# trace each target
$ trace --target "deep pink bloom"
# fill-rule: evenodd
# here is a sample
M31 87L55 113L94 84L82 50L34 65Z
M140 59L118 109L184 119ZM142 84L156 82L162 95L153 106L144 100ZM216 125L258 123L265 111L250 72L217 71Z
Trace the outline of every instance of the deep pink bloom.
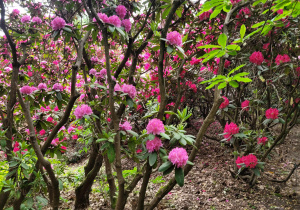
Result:
M44 135L46 132L43 128L39 133L40 135Z
M149 153L151 153L155 151L158 151L161 146L162 148L162 142L160 138L156 137L152 140L148 140L146 143L146 147Z
M135 86L131 85L124 84L122 87L122 90L123 92L128 94L130 98L131 98L133 99L136 95L136 90Z
M91 115L93 113L91 107L85 104L84 104L80 106L79 106L75 109L74 114L76 117L76 119L81 119L86 115Z
M64 153L66 150L67 149L66 146L61 146L61 153Z
M256 164L257 166L258 161L255 155L251 154L248 155L243 157L243 160L246 166L246 167L251 168L255 168Z
M279 65L282 63L290 62L291 61L289 56L285 54L286 55L277 55L277 57L275 58L275 62L278 66Z
M38 17L33 17L32 20L33 23L41 24L42 22L42 20Z
M129 19L124 19L123 21L122 19L122 24L121 24L124 28L126 32L129 32L131 29L131 23Z
M180 34L176 31L171 31L173 32L168 33L166 39L167 39L169 44L173 45L182 46L182 38Z
M278 10L277 11L278 14L283 14L283 9L280 9Z
M63 91L63 86L61 84L57 83L55 83L52 88L53 90L58 91Z
M264 137L256 139L259 141L256 143L261 144L265 145L268 140L268 138L267 137Z
M38 89L41 90L47 90L47 85L45 83L41 83L38 85Z
M21 18L21 22L24 23L29 23L31 21L31 17L29 15L25 15Z
M52 122L53 120L53 118L52 117L48 117L47 120L48 122Z
M97 14L100 20L102 20L103 23L108 23L108 16L104 13L99 13ZM93 22L96 22L96 20L97 19L93 18Z
M124 130L125 131L133 129L132 128L132 127L128 121L126 121L122 124L119 124L120 130Z
M78 135L73 135L72 138L73 140L77 140L78 139Z
M177 148L172 149L169 154L168 157L168 158L173 164L174 165L178 168L181 168L185 166L188 160L188 156L187 152L184 148L180 148L176 147Z
M112 15L114 16L110 16L108 19L108 22L107 23L114 25L116 27L121 27L121 21L119 17L115 15Z
M248 100L246 100L242 102L241 105L242 109L246 110L244 111L249 111L249 107L250 101Z
M229 101L227 97L223 96L222 96L224 100L219 107L220 109L224 109L225 108L229 105Z
M210 16L212 12L212 10L208 10L210 11L205 12L200 15L199 14L199 19L202 21L208 19L209 19Z
M146 128L148 134L159 135L161 133L165 133L164 125L162 121L159 119L158 119L154 118L156 119L151 119L148 124Z
M244 157L238 157L236 160L236 162L237 168L241 168L243 166L238 164L244 163L243 158Z
M53 19L51 23L51 25L53 30L59 30L65 27L66 23L64 19L59 17L57 17Z
M21 93L24 94L30 95L31 94L33 90L32 91L32 87L28 86L23 86L20 90Z
M14 16L16 16L20 14L20 11L17 9L13 9L11 14Z
M224 136L226 140L227 138L227 141L231 141L230 140L232 136L233 135L239 133L239 128L235 123L231 122L230 124L226 123L224 130L223 134L224 133L225 133Z
M126 17L127 11L127 10L125 6L121 5L119 5L118 7L117 5L116 11L117 15L122 19L124 19L125 15Z
M257 52L253 52L251 56L249 58L250 62L251 62L257 65L261 65L264 60L263 54L259 51L255 51Z
M275 108L270 108L267 110L266 111L265 115L267 119L277 119L279 114L279 110Z
M142 150L141 149L137 149L136 152L138 154L142 152Z

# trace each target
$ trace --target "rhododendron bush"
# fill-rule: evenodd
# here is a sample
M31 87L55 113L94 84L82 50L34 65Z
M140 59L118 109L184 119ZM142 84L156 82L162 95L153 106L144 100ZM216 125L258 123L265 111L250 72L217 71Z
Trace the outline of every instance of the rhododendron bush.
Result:
M0 66L1 126L0 135L1 155L5 161L6 179L0 183L0 208L9 207L20 209L25 205L29 208L50 206L54 209L60 209L60 194L70 189L63 184L67 155L72 144L80 144L88 160L84 168L84 176L72 186L76 196L74 209L82 209L88 207L94 181L101 172L109 189L107 199L113 209L124 209L132 192L138 191L136 210L153 209L176 184L184 188L184 178L191 170L204 137L215 139L212 135L217 135L220 142L232 150L231 172L253 186L262 172L267 159L279 142L283 142L288 133L299 121L300 98L299 87L299 25L300 5L298 1L230 1L209 0L203 3L183 0L150 1L96 1L92 0L66 1L0 1L1 11ZM149 198L145 199L150 177L158 173L170 176L167 183ZM123 160L129 160L135 165L134 176L125 176ZM14 9L10 13L9 6L17 3L23 10ZM191 122L202 119L204 123L198 128ZM213 129L216 124L222 125L223 133ZM197 132L190 132L191 126ZM275 127L281 131L272 132Z

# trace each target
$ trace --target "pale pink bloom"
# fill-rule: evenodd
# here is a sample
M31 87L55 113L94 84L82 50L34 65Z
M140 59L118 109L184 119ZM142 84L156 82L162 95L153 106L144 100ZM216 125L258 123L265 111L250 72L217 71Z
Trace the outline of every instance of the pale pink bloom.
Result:
M81 119L86 115L91 115L93 113L91 107L85 104L84 104L80 106L79 106L75 109L74 114L76 117L76 119Z
M161 133L165 133L164 125L162 121L159 119L158 119L154 118L156 119L151 119L148 124L146 128L148 134L159 135Z
M174 165L178 168L181 168L185 166L188 160L188 156L187 152L184 148L180 148L176 147L177 148L172 149L169 154L168 157L168 158L173 164Z
M157 151L161 148L159 147L162 147L162 142L160 138L156 137L152 140L148 140L146 143L146 147L149 153L151 153L155 151Z
M34 23L41 24L42 22L42 20L38 17L33 17L31 21Z
M41 90L47 90L47 85L45 83L41 83L38 85L38 89Z
M119 124L120 130L126 131L127 130L131 130L132 128L132 127L128 121L126 121L122 124Z
M59 30L65 27L66 23L64 19L59 17L57 17L53 19L51 23L51 25L53 30Z
M13 9L11 14L14 16L16 16L20 14L20 11L17 9Z
M90 75L94 75L98 72L96 70L92 68L93 69L90 69L89 73Z
M63 91L63 86L61 84L57 83L55 83L52 88L53 90L58 91Z

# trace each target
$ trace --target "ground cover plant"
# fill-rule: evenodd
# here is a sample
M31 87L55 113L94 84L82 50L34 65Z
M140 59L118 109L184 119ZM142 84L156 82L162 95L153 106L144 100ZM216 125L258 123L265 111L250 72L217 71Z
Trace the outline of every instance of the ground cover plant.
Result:
M111 209L125 209L131 196L135 197L135 209L154 209L176 186L185 187L186 177L192 170L197 156L202 153L201 148L204 138L212 139L229 148L231 160L229 172L234 180L246 183L249 189L254 188L267 165L267 161L278 145L284 145L288 135L299 122L300 99L299 86L300 75L299 28L300 2L296 0L259 0L255 1L227 0L190 1L178 0L148 1L114 0L98 1L91 0L65 1L22 1L0 0L1 20L0 109L1 126L0 135L1 154L0 177L0 209L40 209L44 208L59 209L64 201L61 195L69 191L75 191L74 209L88 208L92 193L101 193L107 201ZM67 165L82 157L87 159L85 166L72 170ZM161 187L151 194L151 199L145 199L151 183L159 183ZM124 160L131 163L131 169L125 167ZM299 167L299 158L290 174ZM17 4L22 10L10 8Z

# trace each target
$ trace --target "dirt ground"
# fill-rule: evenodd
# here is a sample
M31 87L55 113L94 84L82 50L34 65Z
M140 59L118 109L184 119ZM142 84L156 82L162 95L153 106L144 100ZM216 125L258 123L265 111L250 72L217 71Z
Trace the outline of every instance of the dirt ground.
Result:
M286 140L285 144L279 145L271 154L266 164L265 171L259 179L255 187L251 188L241 180L233 178L229 171L233 166L231 150L229 146L222 146L219 142L211 140L205 139L204 140L194 166L190 173L185 177L185 185L181 188L177 185L161 202L156 209L160 210L165 209L188 209L192 210L201 209L240 209L244 210L248 209L268 209L287 210L291 209L300 210L300 169L296 170L289 180L285 183L277 183L269 181L270 179L283 180L300 159L300 127L295 127ZM96 183L93 188L93 193L90 198L91 202L89 209L109 209L105 193L98 190L100 186ZM145 204L155 195L158 189L165 184L170 177L174 176L174 173L162 178L165 183L157 183L149 182L148 191ZM69 192L62 195L69 201L62 204L62 209L69 209L73 206L74 200L74 192ZM126 209L132 209L136 201L137 190L132 193L126 206ZM134 164L124 159L123 162L126 169L132 169ZM151 178L153 180L162 174L156 171ZM72 166L77 167L85 163L86 159L80 163Z

